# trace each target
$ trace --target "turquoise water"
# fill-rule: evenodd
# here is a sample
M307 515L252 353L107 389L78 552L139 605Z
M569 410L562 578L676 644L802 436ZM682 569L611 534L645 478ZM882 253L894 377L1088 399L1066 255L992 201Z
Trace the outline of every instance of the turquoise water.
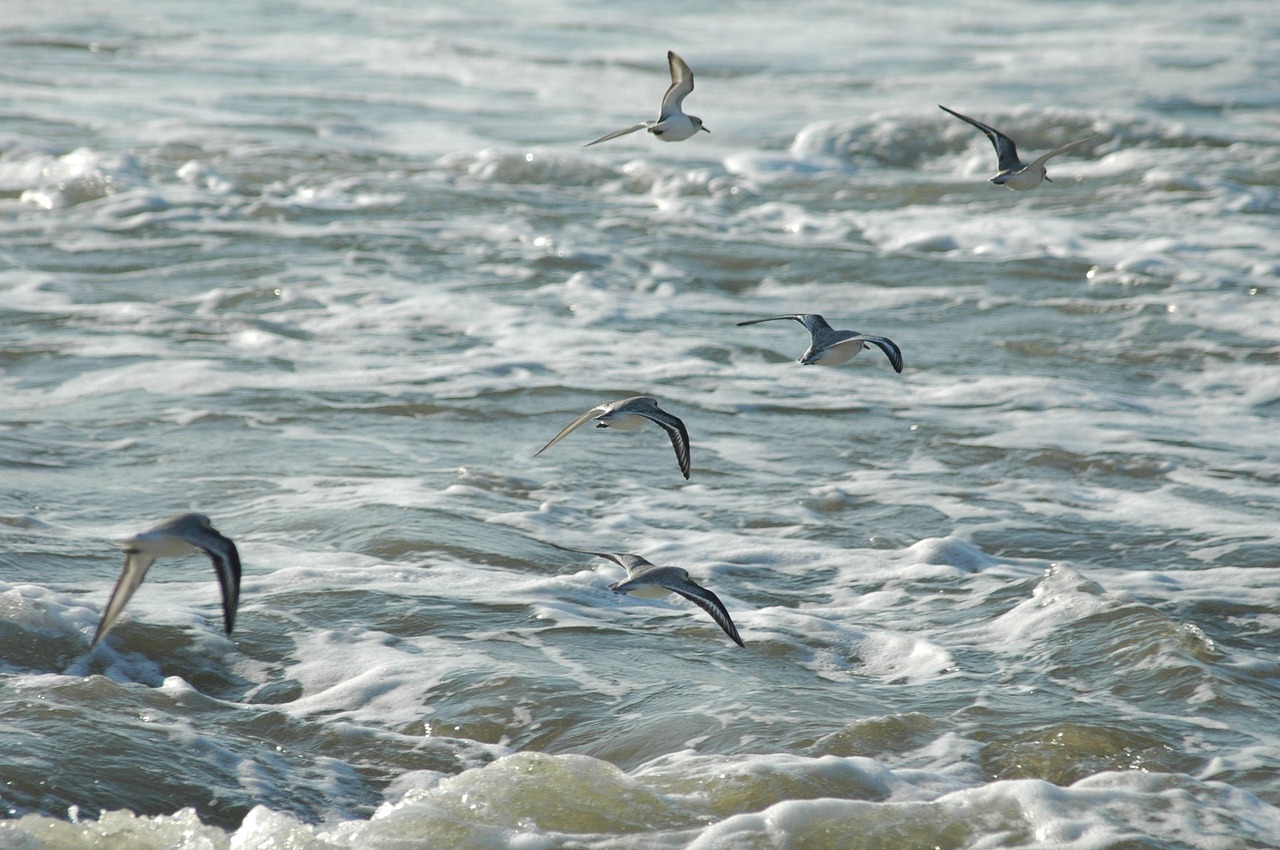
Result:
M1266 3L866 5L629 4L457 7L366 3L92 6L12 3L0 28L0 476L0 845L18 847L637 847L1247 848L1280 845L1280 607L1277 554L1280 146L1274 17ZM201 556L159 561L103 645L87 647L121 563L112 542L184 510L202 510L238 544L246 568L236 632L226 639L213 572ZM683 567L724 601L747 645L739 649L695 606L614 596L620 568L555 546L629 553ZM635 394L651 395L688 425L694 470L685 483L663 432L580 429L538 457L535 451L587 408ZM838 368L799 366L807 335L797 323L735 324L796 311L895 340L906 359L900 376L875 349ZM601 133L657 115L669 48L681 52L698 79L686 104L712 131L674 145L636 134L583 151ZM1095 135L1048 166L1053 182L1026 194L991 186L992 146L938 103L1004 128L1027 155Z

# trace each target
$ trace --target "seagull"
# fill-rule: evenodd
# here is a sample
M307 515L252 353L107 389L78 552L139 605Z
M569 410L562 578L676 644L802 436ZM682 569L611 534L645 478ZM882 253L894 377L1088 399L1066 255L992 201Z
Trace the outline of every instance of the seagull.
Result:
M798 360L802 365L839 365L849 361L865 348L869 348L868 343L878 346L886 355L895 371L900 374L903 369L903 359L899 347L888 338L863 334L848 330L834 330L820 314L791 314L739 322L738 327L770 321L789 319L799 322L809 330L812 338L810 346Z
M633 595L639 598L659 599L671 591L698 605L707 613L738 646L745 646L726 608L716 594L694 582L685 569L673 566L658 566L635 554L597 552L556 546L561 549L597 556L611 561L626 569L628 579L610 585L610 590L616 593Z
M225 631L229 636L233 629L238 603L242 567L234 542L214 529L208 516L195 513L187 513L173 517L146 531L114 543L126 551L123 569L105 609L91 645L96 645L109 630L143 580L148 569L158 558L183 555L201 551L210 558L221 588Z
M998 173L989 180L994 184L1003 185L1015 191L1027 191L1039 186L1043 179L1053 182L1047 175L1045 163L1051 158L1098 137L1094 136L1068 143L1042 155L1029 164L1025 164L1019 159L1014 140L991 127L939 104L940 108L952 115L978 128L991 140L998 158Z
M655 398L643 396L637 396L621 400L598 405L576 419L562 430L536 453L535 457L556 443L589 420L595 419L597 428L614 428L626 431L639 427L646 421L651 421L664 429L670 438L681 471L686 481L690 476L690 449L689 438L684 423L678 418L659 408Z
M583 146L590 146L622 136L645 128L658 139L670 142L688 139L699 131L710 132L698 117L685 114L682 110L682 104L685 98L694 89L694 79L692 71L682 58L672 50L667 55L672 83L664 95L658 120L644 121L601 137Z

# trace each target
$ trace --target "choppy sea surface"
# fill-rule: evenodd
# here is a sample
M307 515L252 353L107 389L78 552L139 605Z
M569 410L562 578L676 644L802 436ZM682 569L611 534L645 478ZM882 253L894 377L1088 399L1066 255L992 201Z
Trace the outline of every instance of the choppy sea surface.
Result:
M389 0L122 4L13 0L0 22L0 847L30 849L128 848L1257 848L1280 846L1280 19L1270 0L1025 3L402 3ZM224 637L214 574L202 556L158 561L113 632L90 653L89 642L121 563L111 542L185 510L201 510L239 545L245 571L237 631ZM617 566L555 547L634 553L683 568L723 599L747 644L739 649L692 604L615 596ZM649 394L688 425L694 470L686 483L661 430L580 430L535 458L543 443L592 405ZM798 365L808 335L792 321L737 327L745 319L806 311L898 342L907 365L899 376L875 348L838 368ZM656 114L671 48L692 65L698 85L684 105L712 131L674 145L640 133L584 150L585 141ZM992 145L938 103L1001 127L1030 155L1081 137L1093 139L1048 163L1052 182L1024 194L991 185Z

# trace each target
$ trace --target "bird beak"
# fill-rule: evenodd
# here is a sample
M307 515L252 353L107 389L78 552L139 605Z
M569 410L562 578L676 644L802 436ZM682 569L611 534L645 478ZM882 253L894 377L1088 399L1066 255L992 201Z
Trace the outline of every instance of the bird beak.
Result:
M1049 182L1053 182L1050 177L1046 174L1045 173L1044 179Z
M709 133L710 132L709 128L707 128L704 126L700 126L701 130Z

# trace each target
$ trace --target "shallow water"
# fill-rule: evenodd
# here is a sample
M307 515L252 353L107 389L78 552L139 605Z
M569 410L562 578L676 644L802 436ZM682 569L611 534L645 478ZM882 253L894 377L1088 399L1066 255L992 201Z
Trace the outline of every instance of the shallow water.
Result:
M6 8L0 147L0 792L5 846L86 849L111 838L138 847L1265 847L1280 844L1280 621L1275 438L1280 405L1278 22L1263 2L1213 4L721 5L705 12L671 4L511 5L472 10L395 3L105 7L19 3ZM238 542L246 569L236 634L225 638L213 574L202 557L160 561L101 647L85 652L121 563L110 541L195 508ZM553 546L628 552L682 566L724 600L747 645L740 649L691 604L615 597L616 566ZM536 458L537 448L590 406L650 394L689 426L694 474L685 483L661 430L578 431ZM674 145L637 134L583 151L580 144L655 112L670 47L692 64L698 87L684 105L713 131ZM799 311L897 341L907 364L899 376L876 348L837 368L798 366L807 333L790 321L737 328L742 320ZM990 185L992 146L938 102L1006 129L1028 155L1080 137L1097 138L1048 164L1052 182L1024 195Z

